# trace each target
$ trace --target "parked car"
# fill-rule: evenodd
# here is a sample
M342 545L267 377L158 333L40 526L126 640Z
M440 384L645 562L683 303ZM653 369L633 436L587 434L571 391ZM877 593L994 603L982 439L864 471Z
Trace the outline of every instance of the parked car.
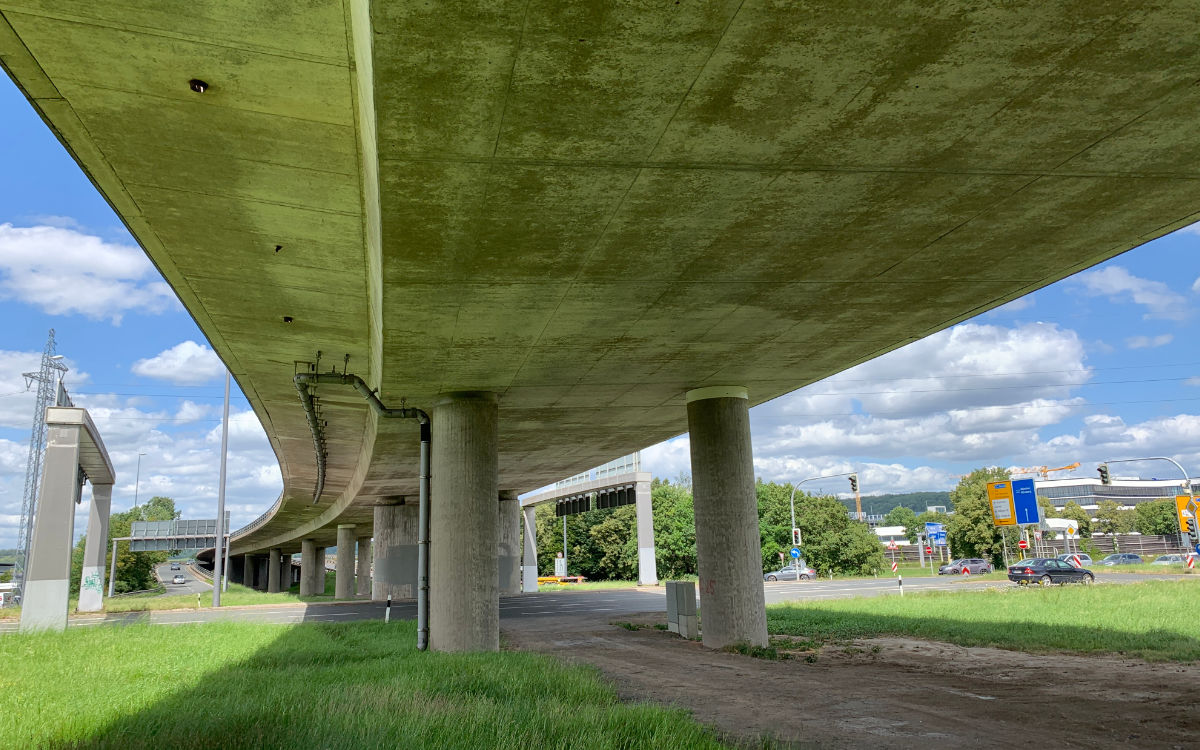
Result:
M177 574L173 576L172 581L173 584L182 584L186 583L186 578L181 574Z
M1080 565L1083 567L1091 566L1093 563L1092 558L1086 553L1061 554L1056 558L1073 565L1073 557L1078 557L1080 561Z
M1077 568L1067 562L1054 558L1029 558L1008 568L1008 579L1022 585L1033 583L1044 585L1055 583L1079 582L1089 584L1094 582L1094 574L1086 568Z
M1144 562L1140 555L1129 553L1118 553L1111 554L1095 563L1096 565L1105 566L1140 564Z
M973 574L991 573L994 570L992 564L986 560L975 558L966 558L962 559L956 559L942 566L938 570L938 575L959 575L968 573Z
M816 570L807 566L802 560L795 566L789 565L777 571L766 573L764 575L764 581L784 581L805 580L815 579L817 574Z
M1155 565L1174 565L1185 564L1187 560L1187 555L1179 554L1169 554L1160 556L1153 560L1150 564Z

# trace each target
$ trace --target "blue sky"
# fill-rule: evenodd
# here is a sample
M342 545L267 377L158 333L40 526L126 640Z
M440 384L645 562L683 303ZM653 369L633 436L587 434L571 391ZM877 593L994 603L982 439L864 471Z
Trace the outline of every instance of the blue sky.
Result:
M1200 447L1200 231L1190 227L938 335L752 410L757 470L763 478L785 480L857 470L865 492L950 489L961 474L981 465L1027 466L1084 463L1078 474L1093 475L1095 463L1106 458L1173 455L1196 476ZM57 329L58 349L70 364L69 386L102 429L120 478L113 508L126 509L133 501L138 452L143 452L139 494L173 496L188 518L214 517L217 479L217 442L223 371L201 334L108 207L9 80L0 75L0 326L0 548L15 543L33 404L20 373L35 368L49 328ZM279 471L262 431L239 392L233 406L229 500L236 527L268 508L280 489ZM666 478L688 470L685 436L646 450L645 467ZM1123 468L1123 473L1166 474L1164 464ZM55 291L67 286L78 291L67 297ZM842 492L844 478L826 488Z

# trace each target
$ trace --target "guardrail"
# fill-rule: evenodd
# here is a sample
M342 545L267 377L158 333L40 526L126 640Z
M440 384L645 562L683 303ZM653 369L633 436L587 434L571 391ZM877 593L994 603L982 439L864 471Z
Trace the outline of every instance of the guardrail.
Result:
M251 532L263 524L277 511L283 500L283 494L282 490L279 496L269 509L262 514L257 518L239 529L232 532L228 535L229 539Z

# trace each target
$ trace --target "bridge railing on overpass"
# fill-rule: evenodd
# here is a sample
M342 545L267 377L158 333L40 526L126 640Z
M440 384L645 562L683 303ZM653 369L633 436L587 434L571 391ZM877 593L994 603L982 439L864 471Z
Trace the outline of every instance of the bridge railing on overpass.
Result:
M281 504L284 496L282 491L271 507L257 518L239 529L232 532L228 537L232 539L251 532L265 523L277 511Z

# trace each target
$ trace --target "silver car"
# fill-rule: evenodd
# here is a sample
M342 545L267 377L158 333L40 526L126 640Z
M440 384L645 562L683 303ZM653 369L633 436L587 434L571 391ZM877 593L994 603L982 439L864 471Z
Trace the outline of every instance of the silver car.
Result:
M1083 553L1073 553L1058 555L1057 559L1067 562L1076 567L1088 567L1093 565L1093 561L1089 554ZM1080 565L1075 565L1074 558L1079 557Z
M1168 554L1160 556L1153 560L1150 564L1155 565L1176 565L1185 564L1187 560L1187 556L1180 554Z
M806 580L815 579L817 574L816 570L807 566L802 560L796 567L790 565L774 572L764 573L764 581L785 581Z
M985 560L977 558L966 558L953 560L949 563L938 568L938 575L981 574L993 572L993 567L991 563Z

